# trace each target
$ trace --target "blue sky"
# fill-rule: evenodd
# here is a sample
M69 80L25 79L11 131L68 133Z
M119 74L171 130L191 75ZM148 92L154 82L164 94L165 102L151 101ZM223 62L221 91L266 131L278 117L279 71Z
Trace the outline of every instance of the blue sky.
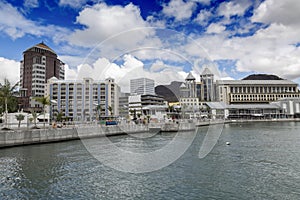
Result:
M275 0L196 0L192 1L176 0L155 0L151 1L139 0L126 1L116 0L56 0L52 1L44 0L0 0L0 67L4 73L0 75L1 80L6 77L13 81L17 81L18 77L19 62L22 58L22 52L28 48L42 41L56 51L62 61L66 63L66 71L67 79L74 79L89 76L96 79L102 79L108 76L114 77L122 84L126 85L128 79L141 75L155 79L157 83L167 83L173 80L183 80L185 75L191 70L196 77L206 66L215 72L219 71L218 77L225 79L239 79L253 73L263 73L274 74L300 83L300 11L300 2L296 0L287 0L283 1Z

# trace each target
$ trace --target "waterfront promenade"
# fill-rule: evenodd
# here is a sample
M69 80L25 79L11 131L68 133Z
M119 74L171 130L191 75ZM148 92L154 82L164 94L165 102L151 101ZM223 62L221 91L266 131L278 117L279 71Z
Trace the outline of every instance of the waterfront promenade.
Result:
M218 124L238 123L257 122L264 122L295 121L300 121L300 119L261 119L259 120L216 120L196 121L173 123L151 123L147 125L139 124L126 124L111 126L100 125L90 124L70 125L66 127L61 128L31 129L20 129L4 130L0 130L0 148L24 145L43 143L55 142L71 140L91 138L95 137L112 136L120 135L125 134L136 134L151 131L151 128L158 132L162 131L163 132L186 131L195 130L196 127L213 125Z

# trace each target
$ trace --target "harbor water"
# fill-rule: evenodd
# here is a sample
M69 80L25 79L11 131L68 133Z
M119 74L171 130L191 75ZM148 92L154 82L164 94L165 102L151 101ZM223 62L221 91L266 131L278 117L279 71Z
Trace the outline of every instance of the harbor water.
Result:
M169 165L159 170L143 173L130 173L116 170L97 160L85 145L95 146L104 141L104 138L88 139L83 142L79 140L63 142L23 146L0 149L0 199L300 199L300 122L251 122L247 123L225 124L221 135L211 152L205 158L199 159L199 151L209 127L198 127L196 135L191 132L183 132L182 143L189 137L194 137L192 143L180 157ZM171 142L176 137L176 133L162 133L149 137L134 137L130 135L113 136L108 139L120 148L129 151L144 153L158 150ZM103 153L110 155L109 149ZM115 155L111 153L112 161Z

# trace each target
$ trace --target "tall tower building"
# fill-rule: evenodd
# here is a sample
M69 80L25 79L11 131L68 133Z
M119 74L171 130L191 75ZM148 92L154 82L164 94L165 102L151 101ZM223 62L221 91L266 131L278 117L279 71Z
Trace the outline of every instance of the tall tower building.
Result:
M45 44L41 42L23 52L23 59L20 63L20 97L19 101L21 108L28 111L32 108L39 110L41 110L41 105L34 100L34 97L40 97L44 96L45 86L47 82L51 77L55 77L58 79L63 80L65 75L64 68L64 63L57 58L57 54L50 48Z
M214 92L214 74L207 68L206 67L200 76L200 79L202 83L201 94L201 101L214 101L215 97Z
M195 98L197 94L196 93L196 82L195 82L196 80L194 76L193 76L191 72L190 72L186 78L185 81L186 81L186 85L188 89L189 92L188 97L194 98L194 96Z
M132 94L141 95L148 94L155 95L155 85L154 80L146 78L139 78L137 79L131 79L130 82L130 93Z

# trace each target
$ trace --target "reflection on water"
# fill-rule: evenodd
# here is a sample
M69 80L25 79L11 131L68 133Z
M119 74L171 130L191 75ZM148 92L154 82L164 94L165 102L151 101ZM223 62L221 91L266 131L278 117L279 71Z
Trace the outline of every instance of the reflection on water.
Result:
M0 149L0 199L208 199L300 199L300 123L293 122L279 123L271 123L229 124L225 125L223 132L214 149L203 160L198 157L200 147L208 127L200 128L194 141L188 150L176 161L163 169L149 173L135 174L117 171L104 165L94 158L85 148L81 141L74 141ZM149 152L154 151L170 143L176 135L172 133L154 135L146 139L127 136L110 137L111 141L121 148L136 152ZM87 142L98 144L99 140L91 139ZM231 145L226 145L226 141L230 141Z

